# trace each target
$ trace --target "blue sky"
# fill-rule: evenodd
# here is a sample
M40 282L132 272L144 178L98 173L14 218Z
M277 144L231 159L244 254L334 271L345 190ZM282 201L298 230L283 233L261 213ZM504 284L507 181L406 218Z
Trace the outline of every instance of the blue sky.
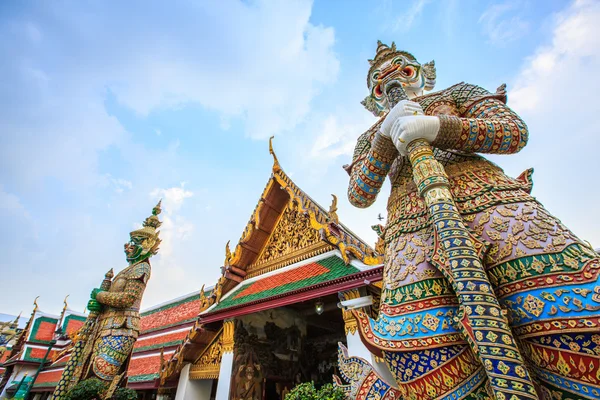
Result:
M348 162L356 139L374 120L359 103L367 93L365 78L378 39L414 53L422 63L435 59L438 72L437 90L465 80L492 90L502 83L508 83L510 105L523 116L531 131L530 144L518 155L491 158L513 176L534 166L534 194L578 235L600 248L597 172L598 125L600 82L600 3L596 1L530 1L422 0L370 2L348 1L185 1L168 2L10 1L0 2L0 203L0 271L2 278L0 311L13 314L29 311L36 295L42 310L58 313L67 293L73 310L82 311L90 293L110 267L119 270L126 266L121 246L162 196L164 205L161 253L153 259L153 274L142 305L147 307L195 290L218 279L226 241L237 242L268 179L272 161L268 153L267 137L275 135L275 148L282 166L309 195L327 207L332 192L340 196L339 213L341 220L369 242L376 241L371 226L379 213L385 214L386 191L369 210L356 210L344 199L348 177L340 166Z

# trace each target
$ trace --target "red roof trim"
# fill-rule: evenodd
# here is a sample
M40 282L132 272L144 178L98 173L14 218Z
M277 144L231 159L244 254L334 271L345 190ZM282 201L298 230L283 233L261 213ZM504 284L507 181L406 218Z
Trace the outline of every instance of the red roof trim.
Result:
M207 313L199 317L201 323L206 323L220 321L226 319L283 306L316 298L338 292L351 289L365 285L364 281L375 282L382 280L383 270L383 265L368 270L359 272L329 281L323 282L286 293L255 301L234 306L211 313Z
M127 388L137 390L149 389L153 389L158 388L158 380L156 379L154 380L145 382L129 383L126 386Z
M151 354L157 353L155 354L157 355L161 354L160 353L161 349L164 349L164 352L170 351L175 349L181 345L177 344L175 345L167 346L163 347L159 347L154 349L145 350L133 353L131 354L136 356Z
M27 361L18 359L16 360L9 361L7 362L2 364L3 367L6 367L14 365L24 365L39 366L40 362Z
M143 339L143 337L147 336L151 336L158 335L163 333L167 334L166 333L184 328L190 327L190 328L195 324L196 320L196 319L191 320L193 321L186 322L179 325L175 325L168 327L155 330L148 331L144 331L140 332L138 339L139 340Z

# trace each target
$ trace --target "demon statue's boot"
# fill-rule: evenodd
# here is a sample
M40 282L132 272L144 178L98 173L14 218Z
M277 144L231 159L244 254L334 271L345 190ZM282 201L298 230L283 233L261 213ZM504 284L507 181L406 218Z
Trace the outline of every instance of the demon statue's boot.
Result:
M363 341L371 351L385 359L404 399L593 399L600 398L600 259L590 246L578 238L531 196L531 170L515 179L507 176L503 170L476 153L505 154L516 153L525 146L528 136L527 126L507 105L504 84L494 94L472 84L460 83L442 91L423 95L423 90L433 90L436 74L433 62L421 65L412 54L379 43L367 80L370 94L362 104L381 119L358 139L351 165L345 167L350 176L349 201L357 207L367 207L373 203L386 177L391 181L387 226L379 231L385 245L385 264L380 312L376 321L361 312L355 312ZM423 182L416 178L432 171L414 170L408 157L415 139L431 143L434 158L443 166L440 176L448 176L437 182ZM447 185L460 218L443 220L446 204L434 211L421 195L423 185L438 186ZM454 228L469 230L468 245L477 250L477 259L472 270L452 261L463 251L446 240ZM389 88L401 84L409 98L390 108ZM432 226L432 211L443 214ZM471 278L492 284L472 284ZM434 189L427 196L443 196Z

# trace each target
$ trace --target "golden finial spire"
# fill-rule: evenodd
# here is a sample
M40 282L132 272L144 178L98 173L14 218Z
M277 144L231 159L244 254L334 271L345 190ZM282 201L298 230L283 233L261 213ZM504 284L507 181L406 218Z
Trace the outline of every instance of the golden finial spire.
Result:
M339 219L337 213L338 208L337 207L337 198L333 193L332 195L332 201L328 214L330 221L336 224L339 224Z
M272 142L274 138L274 136L271 136L269 139L269 152L273 157L274 161L273 168L273 172L279 171L281 169L276 155L273 149Z
M165 367L164 350L164 345L161 349L160 354L160 362L159 371L162 372L164 371Z
M229 266L232 256L229 245L230 243L230 239L226 244L225 249L225 253L226 253L225 257L224 266Z
M33 312L34 313L38 310L39 306L38 307L37 301L40 296L37 296L34 300L33 305L34 303L34 307Z
M62 310L60 316L59 320L57 324L57 327L60 328L62 327L63 319L64 321L64 316L66 312L68 306L67 299L70 295L66 295L66 296L63 301L64 305Z

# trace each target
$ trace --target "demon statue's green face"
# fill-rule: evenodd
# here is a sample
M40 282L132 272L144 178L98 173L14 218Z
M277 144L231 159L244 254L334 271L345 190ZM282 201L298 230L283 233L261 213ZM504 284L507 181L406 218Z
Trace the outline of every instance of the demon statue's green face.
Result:
M161 242L157 228L160 227L161 223L158 218L161 211L161 201L153 209L153 214L143 222L143 227L130 233L130 241L124 245L124 253L125 251L127 261L131 264L141 261L150 257L158 252L158 247Z
M412 98L422 95L424 90L432 90L435 84L435 65L433 61L427 64L421 65L412 54L404 51L397 51L394 42L391 48L379 42L376 55L374 59L369 61L371 65L367 79L367 83L370 93L362 103L365 107L375 115L379 116L389 110L386 92L388 89L398 84L402 86L410 98Z
M148 256L148 252L143 250L145 249L142 244L145 238L140 236L133 236L132 234L130 241L124 245L124 249L126 256L127 261L131 263L132 262L142 261L144 255Z

